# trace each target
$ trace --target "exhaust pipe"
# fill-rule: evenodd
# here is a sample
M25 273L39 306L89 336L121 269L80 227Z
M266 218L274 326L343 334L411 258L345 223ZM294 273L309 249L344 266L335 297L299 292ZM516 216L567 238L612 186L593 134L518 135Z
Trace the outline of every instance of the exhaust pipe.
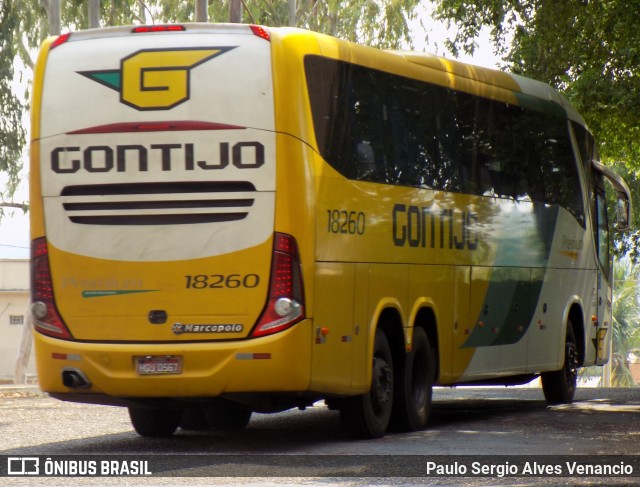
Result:
M73 389L82 389L91 387L91 383L86 377L83 372L78 369L74 368L66 368L62 370L62 381L64 386Z

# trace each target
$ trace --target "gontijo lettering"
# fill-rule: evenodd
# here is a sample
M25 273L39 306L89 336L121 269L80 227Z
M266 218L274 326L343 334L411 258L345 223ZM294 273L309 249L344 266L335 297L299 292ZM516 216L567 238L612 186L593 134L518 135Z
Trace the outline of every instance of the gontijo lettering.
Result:
M75 173L82 170L91 173L120 172L135 171L144 172L156 169L171 171L181 167L186 171L224 169L231 164L240 169L260 168L265 162L265 149L263 144L257 141L236 142L233 146L228 142L220 142L217 146L197 147L194 143L174 144L152 144L148 146L139 144L110 146L106 145L94 145L83 148L78 146L56 147L51 151L51 168L56 174Z
M395 246L401 247L406 246L413 247L461 250L477 250L479 236L477 228L478 216L470 210L460 210L456 208L446 208L438 209L431 206L427 207L421 207L413 205L395 204L392 213L392 225L393 239Z

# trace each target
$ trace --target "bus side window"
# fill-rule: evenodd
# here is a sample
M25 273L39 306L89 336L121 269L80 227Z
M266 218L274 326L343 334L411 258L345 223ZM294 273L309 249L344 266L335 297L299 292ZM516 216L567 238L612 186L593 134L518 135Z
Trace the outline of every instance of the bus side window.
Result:
M376 168L374 148L373 149L369 141L363 141L357 143L357 164L356 179L361 180L372 180L374 176Z
M598 258L602 267L604 276L608 279L609 278L610 264L610 257L609 250L610 246L609 237L609 229L608 222L606 198L604 190L600 188L596 189L597 227L597 244Z

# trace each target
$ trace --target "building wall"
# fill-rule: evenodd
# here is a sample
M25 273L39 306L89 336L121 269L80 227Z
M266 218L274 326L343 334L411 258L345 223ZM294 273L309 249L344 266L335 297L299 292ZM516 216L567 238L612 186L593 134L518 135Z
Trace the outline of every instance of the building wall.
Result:
M0 382L13 381L18 353L25 327L30 296L29 291L29 260L24 259L20 260L0 260ZM26 372L28 377L35 377L35 361L31 353Z

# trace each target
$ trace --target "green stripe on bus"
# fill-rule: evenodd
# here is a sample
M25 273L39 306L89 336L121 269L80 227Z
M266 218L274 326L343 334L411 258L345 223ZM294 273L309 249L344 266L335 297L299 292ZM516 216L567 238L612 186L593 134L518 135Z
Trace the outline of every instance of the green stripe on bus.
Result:
M160 290L93 290L89 291L82 291L82 298L87 298L104 297L121 295L134 294L153 292L157 292Z
M528 238L530 248L519 247L520 252L530 252L536 261L531 261L529 267L494 267L490 279L484 301L479 314L473 322L474 327L468 339L462 344L461 348L470 348L513 344L518 342L526 333L533 320L543 284L556 226L559 207L547 207L541 204L534 204L534 218L528 222L527 229L531 234ZM502 239L495 254L499 256L509 252L502 247L510 245L509 239Z
M546 100L528 94L517 92L513 92L518 101L518 105L527 110L531 110L543 113L564 119L566 119L567 115L565 110L561 105L554 101Z

